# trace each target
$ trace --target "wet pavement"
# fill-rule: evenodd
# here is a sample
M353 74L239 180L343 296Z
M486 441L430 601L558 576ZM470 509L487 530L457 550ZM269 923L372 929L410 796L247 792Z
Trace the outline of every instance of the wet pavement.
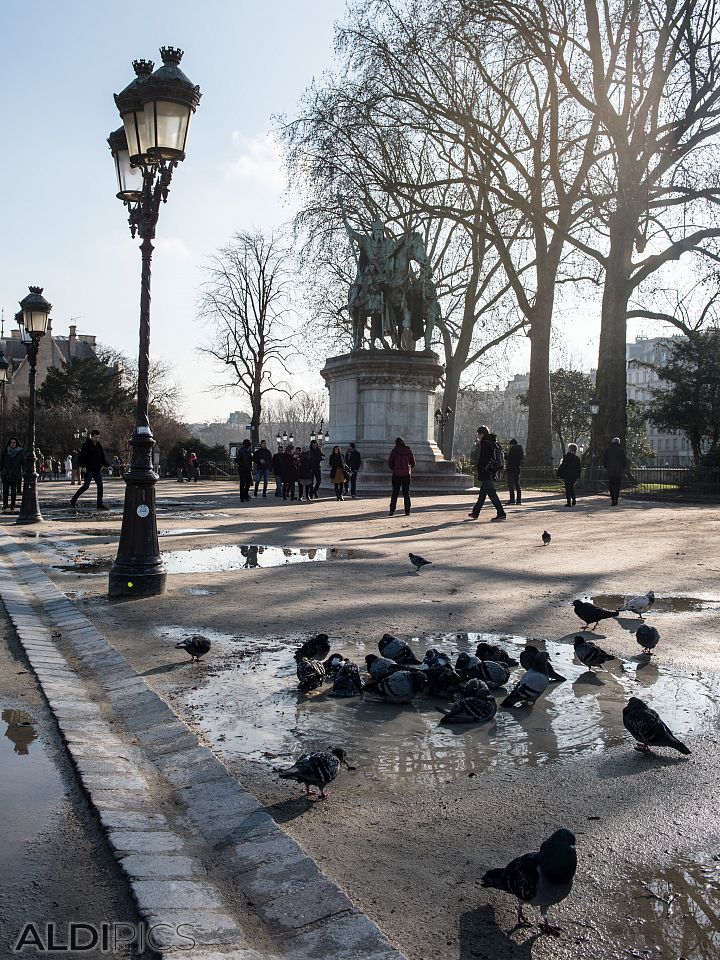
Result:
M656 594L654 603L649 611L643 615L645 619L651 621L653 617L659 614L681 614L705 611L720 611L720 598L711 595L699 596L676 595L672 596L665 596ZM593 597L592 602L605 609L614 610L622 609L632 597L631 595L625 596L617 594L604 594ZM640 623L640 618L628 611L627 617L635 617Z

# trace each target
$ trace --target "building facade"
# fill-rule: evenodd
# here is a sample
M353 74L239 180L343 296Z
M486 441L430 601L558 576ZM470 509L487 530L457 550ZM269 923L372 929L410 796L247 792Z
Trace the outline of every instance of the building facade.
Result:
M96 339L94 335L78 334L76 325L69 325L69 336L54 336L52 332L52 323L49 319L47 333L39 341L36 378L36 385L39 390L50 368L62 369L72 358L87 359L96 356ZM8 381L5 386L5 401L7 410L11 410L18 399L29 397L28 366L25 345L21 339L19 329L14 328L10 337L4 339L3 344L4 353L9 363L8 374Z

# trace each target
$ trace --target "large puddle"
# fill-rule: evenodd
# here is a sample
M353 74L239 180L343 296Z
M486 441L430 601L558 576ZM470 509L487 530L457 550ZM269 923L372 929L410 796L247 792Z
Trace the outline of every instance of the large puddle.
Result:
M293 651L300 641L290 638L253 639L202 630L213 641L213 649L202 663L192 666L194 688L183 695L183 709L220 751L272 766L280 759L308 750L341 744L350 754L366 780L390 783L408 778L433 784L493 767L536 766L565 757L577 757L601 752L609 745L632 742L622 723L622 708L631 695L639 696L657 710L680 739L716 726L720 696L720 677L699 672L682 673L641 656L610 664L611 670L592 674L574 660L572 644L533 641L551 654L553 666L568 682L552 684L534 708L499 710L493 722L478 725L438 726L441 715L436 707L448 703L421 694L408 706L386 704L371 693L349 699L329 698L330 684L308 694L298 692ZM473 633L437 636L411 641L420 657L430 645L454 654L463 651L473 653L480 639L502 644L516 659L526 638ZM336 641L331 648L360 664L373 647ZM172 626L157 630L170 644L188 634L188 628ZM508 688L523 671L515 667ZM499 701L506 695L506 688L495 692Z
M645 619L650 620L657 614L665 614L690 613L702 611L720 611L720 599L707 595L699 597L685 595L665 596L656 594L655 600L649 612L644 615ZM592 598L592 602L606 609L613 610L622 609L632 596L611 595L599 595ZM639 619L636 614L628 611L624 615L629 618Z

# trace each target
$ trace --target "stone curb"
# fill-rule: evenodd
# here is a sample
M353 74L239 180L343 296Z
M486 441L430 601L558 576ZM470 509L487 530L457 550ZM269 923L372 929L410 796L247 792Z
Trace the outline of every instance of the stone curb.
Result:
M282 957L288 960L405 960L380 931L282 828L278 825L177 716L16 543L3 534L0 538L0 596L50 705L80 777L130 885L141 915L151 924L191 925L206 944L189 952L172 934L159 945L158 953L169 958L260 960L227 910L228 897L207 879L200 854L222 865L256 911ZM188 826L178 834L154 808L151 783L160 777ZM94 703L85 684L53 640L62 639L81 666L104 691L104 700ZM29 604L36 602L54 630L53 637ZM123 728L139 746L131 746L121 734ZM110 710L111 723L104 721L102 707Z

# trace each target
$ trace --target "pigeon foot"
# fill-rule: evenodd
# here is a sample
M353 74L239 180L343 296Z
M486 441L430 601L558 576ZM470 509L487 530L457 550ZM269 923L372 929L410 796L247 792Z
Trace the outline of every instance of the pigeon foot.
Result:
M539 925L541 930L545 933L550 934L554 936L559 936L562 932L562 928L556 925L552 924L547 920L543 920Z
M651 754L652 750L645 744L637 744L634 748L636 751L647 754Z
M518 909L517 918L517 925L524 927L532 927L532 922L525 917L522 904L520 904Z

